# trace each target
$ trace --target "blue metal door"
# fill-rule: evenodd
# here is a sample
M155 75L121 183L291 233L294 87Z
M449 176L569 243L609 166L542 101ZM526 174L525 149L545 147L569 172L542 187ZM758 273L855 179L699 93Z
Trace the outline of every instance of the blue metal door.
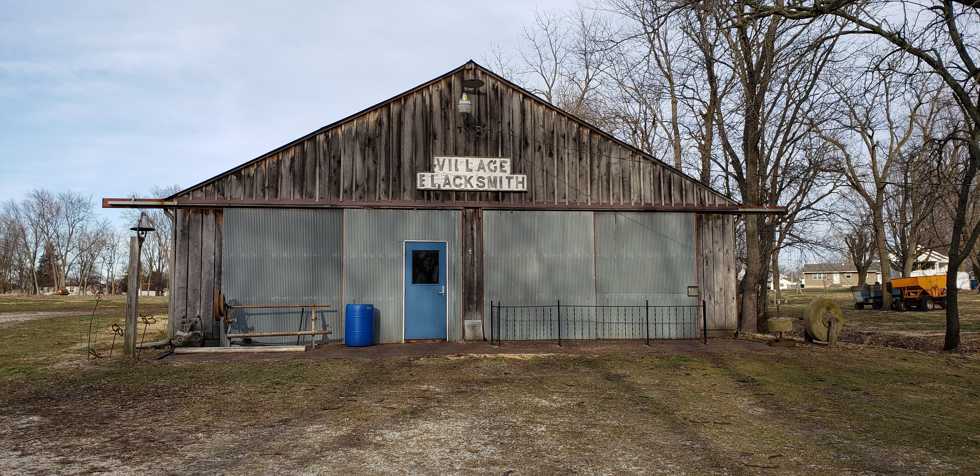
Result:
M447 339L447 280L446 243L428 242L405 242L405 250L404 281L405 285L404 296L404 329L405 339Z

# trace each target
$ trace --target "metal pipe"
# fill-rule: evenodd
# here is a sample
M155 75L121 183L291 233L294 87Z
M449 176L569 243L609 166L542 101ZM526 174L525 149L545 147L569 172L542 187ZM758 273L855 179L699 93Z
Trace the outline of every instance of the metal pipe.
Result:
M332 334L332 331L295 331L291 332L285 331L287 332L263 332L247 333L227 334L226 338L230 339L241 338L264 337L298 336L303 336L308 335L312 336L319 335L327 335Z
M137 349L157 348L167 346L171 344L170 338L162 340L156 341L137 344Z
M310 307L329 308L332 306L325 304L254 304L250 304L248 305L226 305L230 309L260 309L283 308L304 308Z
M174 349L174 354L205 354L236 353L269 352L303 352L307 350L305 346L260 346L250 347L237 346L233 347L179 347Z

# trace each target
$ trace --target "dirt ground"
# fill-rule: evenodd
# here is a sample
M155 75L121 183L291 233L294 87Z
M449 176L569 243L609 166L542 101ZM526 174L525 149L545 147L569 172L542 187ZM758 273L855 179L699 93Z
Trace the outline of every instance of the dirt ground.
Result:
M949 354L847 344L835 350L817 346L775 347L747 340L713 339L706 346L696 341L641 343L517 344L417 344L348 349L332 344L308 353L222 356L171 356L158 361L149 353L136 363L120 358L87 360L77 338L86 321L68 317L17 322L0 331L0 403L0 474L107 473L193 474L452 473L530 474L551 473L756 474L976 474L980 469L980 358L972 354ZM116 317L111 312L95 322L108 326Z

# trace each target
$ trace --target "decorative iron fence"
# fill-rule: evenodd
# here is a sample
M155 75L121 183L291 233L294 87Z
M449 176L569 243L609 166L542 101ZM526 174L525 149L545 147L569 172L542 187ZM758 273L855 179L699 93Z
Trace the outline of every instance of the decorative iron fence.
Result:
M505 305L499 302L490 302L490 341L499 345L503 341L556 340L559 346L565 340L630 340L643 339L648 346L652 340L673 339L694 339L700 336L707 344L707 330L706 307L703 301L699 305L651 306L648 301L638 305L567 305L558 301L554 304L540 305Z

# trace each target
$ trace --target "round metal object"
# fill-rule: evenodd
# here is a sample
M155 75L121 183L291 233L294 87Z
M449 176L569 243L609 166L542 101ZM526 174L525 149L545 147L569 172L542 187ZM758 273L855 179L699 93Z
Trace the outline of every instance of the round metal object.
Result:
M485 84L482 80L475 78L467 78L462 81L463 88L476 89L481 87Z

